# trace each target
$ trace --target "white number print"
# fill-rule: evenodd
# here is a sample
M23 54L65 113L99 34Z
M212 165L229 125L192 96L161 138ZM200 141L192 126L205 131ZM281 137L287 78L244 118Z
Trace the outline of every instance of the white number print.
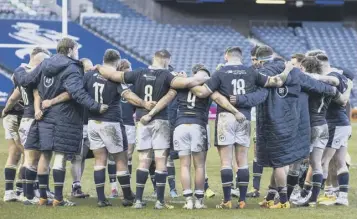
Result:
M233 91L233 95L242 95L246 93L245 88L245 83L244 79L234 79L233 81L232 79Z
M145 88L145 95L144 100L147 101L152 101L153 87L152 85L146 85Z
M102 97L104 88L105 85L100 83L95 82L93 85L93 86L95 90L95 100L99 103L103 103L103 95Z
M21 95L25 106L26 104L26 106L29 105L29 102L27 94L24 88L22 87L20 87Z
M193 109L195 106L196 96L194 94L193 95L191 91L189 91L187 98L188 105L186 106L190 109Z
M320 113L324 105L325 96L324 95L321 99L321 103L318 109L318 113Z

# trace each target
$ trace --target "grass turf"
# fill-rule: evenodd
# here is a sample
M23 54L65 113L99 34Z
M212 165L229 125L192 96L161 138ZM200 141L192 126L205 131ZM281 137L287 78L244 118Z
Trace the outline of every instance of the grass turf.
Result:
M222 189L220 183L220 164L218 155L215 148L211 148L208 153L207 169L209 178L210 187L216 192L216 196L211 199L206 199L205 202L209 209L188 211L182 209L184 199L181 197L174 200L175 210L163 210L159 211L153 209L154 202L149 201L146 209L138 210L122 207L120 199L112 200L113 207L100 209L96 207L96 194L93 179L93 159L87 160L82 182L83 191L90 193L93 198L73 200L79 205L75 207L54 208L50 207L26 206L20 203L4 203L1 199L0 204L0 219L15 219L50 218L63 219L76 218L80 219L99 218L103 219L110 218L168 218L172 219L177 218L231 218L254 219L299 219L303 218L326 219L331 217L345 219L353 219L357 218L357 203L356 192L357 182L356 166L352 165L350 179L350 207L336 206L328 207L318 206L317 209L305 208L280 209L276 210L260 209L257 203L263 198L247 200L248 206L246 209L235 209L229 210L215 209L215 205L221 202L222 194ZM4 138L4 131L0 127L0 165L1 169L0 180L0 194L4 195L4 179L3 170L7 157L7 144ZM64 195L70 196L71 186L72 181L69 168L71 164L67 163L67 172ZM349 151L353 160L357 155L357 151L356 144L357 136L354 134L349 142ZM262 195L265 194L271 170L265 167L262 179ZM178 191L182 193L179 174L179 162L175 160L176 168L176 183ZM148 180L146 187L144 196L149 196L152 192L152 188L150 180ZM109 194L110 187L107 176L106 193ZM134 157L134 170L137 163L137 157L135 152ZM253 152L252 147L249 156L252 162ZM132 182L135 182L135 174L133 174ZM166 194L168 195L168 187L166 187ZM167 201L172 201L167 196ZM353 125L353 131L357 128ZM211 135L211 143L213 139L213 135ZM136 183L132 183L133 189ZM233 199L235 205L237 200ZM252 169L250 162L250 171Z

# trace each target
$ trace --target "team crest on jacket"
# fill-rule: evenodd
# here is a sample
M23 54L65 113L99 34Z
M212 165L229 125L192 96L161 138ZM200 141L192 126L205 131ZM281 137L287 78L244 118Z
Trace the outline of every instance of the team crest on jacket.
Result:
M52 77L48 77L44 76L44 86L47 88L51 87L53 85L54 81L54 80Z
M279 97L283 98L287 96L288 92L288 87L286 86L278 88L277 87L276 91Z

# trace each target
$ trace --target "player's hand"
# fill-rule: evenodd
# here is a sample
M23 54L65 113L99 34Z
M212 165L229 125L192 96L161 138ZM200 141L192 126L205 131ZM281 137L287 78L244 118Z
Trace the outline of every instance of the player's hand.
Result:
M146 125L151 121L152 117L152 115L151 117L148 113L147 115L145 115L140 119L140 123L143 123L141 124Z
M285 70L289 72L292 70L293 70L294 66L292 63L292 62L289 61L285 63Z
M42 104L42 109L46 109L51 107L53 103L53 101L51 100L44 100L43 102L42 100L41 106Z
M7 113L4 108L1 113L1 118L2 118L6 117Z
M144 108L149 111L150 111L156 106L157 102L155 101L145 101L145 103Z
M353 81L349 79L348 80L348 87L354 88L353 87Z
M186 72L182 71L180 72L179 73L178 71L177 76L187 78L187 76Z
M240 122L244 122L242 121L246 120L246 118L242 113L238 111L238 112L234 114L236 115L234 115L237 121Z
M102 67L98 64L96 65L95 65L89 69L92 71L97 70L99 70L100 67Z
M233 95L231 95L230 98L230 103L234 105L236 105L237 100L237 96Z
M42 110L36 110L35 108L35 119L37 120L41 120L43 116L43 114Z
M100 114L102 114L107 111L109 106L105 104L101 104L100 108L100 112L99 110Z

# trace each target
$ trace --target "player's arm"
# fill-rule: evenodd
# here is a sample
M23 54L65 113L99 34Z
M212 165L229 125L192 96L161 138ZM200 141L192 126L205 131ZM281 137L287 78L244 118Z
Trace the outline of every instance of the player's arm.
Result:
M335 102L343 106L347 106L346 105L349 100L351 92L353 87L353 83L352 81L348 79L348 85L346 91L342 94L338 96L337 96L332 100Z
M147 109L148 110L152 110L156 104L156 102L152 101L147 102L143 100L135 94L135 93L128 89L125 89L121 94L121 96L125 99L131 104L138 107Z
M200 98L205 98L211 95L212 93L212 91L205 85L201 85L203 86L196 86L190 89L192 93L196 96Z
M42 108L45 109L49 108L57 104L71 100L71 97L69 93L68 92L64 92L60 94L54 98L49 100L44 100L42 103Z
M146 115L141 118L140 122L145 125L145 124L149 123L152 118L158 113L167 107L170 103L176 96L177 92L175 90L171 89L170 89L167 94L160 99L157 103L155 107Z
M207 80L205 84L201 86L198 86L191 88L191 92L196 96L200 98L205 98L211 95L214 91L218 90L219 87L221 82L220 77L221 73L217 72L213 74L213 76L208 80Z
M43 113L41 109L41 98L37 89L34 89L33 92L34 99L34 103L35 119L37 120L41 120L43 116Z
M175 89L193 88L194 87L202 84L206 82L209 78L210 77L207 77L202 74L196 74L192 77L187 78L178 76L174 78L171 82L171 87Z
M35 87L39 83L41 75L42 64L43 62L42 63L37 66L37 67L30 72L26 72L26 70L21 66L14 70L14 77L16 80L17 84L23 87L27 87L31 86Z
M244 95L230 96L230 103L235 105L237 107L253 107L262 103L265 101L268 95L269 91L267 88L264 88L258 87L256 91L251 93L245 94Z
M19 90L19 88L16 88L9 98L8 99L4 108L2 112L1 118L2 117L6 116L7 112L8 112L13 109L13 108L18 102L21 98L21 94Z
M211 99L223 108L235 115L235 116L238 121L242 121L246 119L244 115L237 110L229 101L229 100L217 91L216 91L210 95Z
M66 90L70 95L72 99L73 99L78 103L82 105L91 111L103 113L107 110L108 106L104 104L100 104L93 99L85 90L83 86L83 79L82 75L78 72L70 72L64 79L64 83L63 83Z
M120 71L112 70L114 69L104 66L100 65L96 65L95 67L100 73L103 77L114 82L123 83L124 83L124 72Z
M303 91L307 92L311 92L315 93L324 94L328 96L337 96L340 94L339 93L336 88L337 87L332 87L332 86L325 83L317 80L307 75L302 73L303 72L297 72L301 70L299 70L295 68L293 71L297 71L293 73L295 74L299 77L300 85Z
M290 72L291 72L294 67L290 62L287 62L285 66L285 68L283 72L278 75L274 76L269 76L264 86L265 87L281 87L286 81L288 77Z
M310 74L311 77L315 79L331 85L334 86L338 86L340 82L339 82L338 78L334 77L335 76L321 75L317 74L313 73L314 74Z

